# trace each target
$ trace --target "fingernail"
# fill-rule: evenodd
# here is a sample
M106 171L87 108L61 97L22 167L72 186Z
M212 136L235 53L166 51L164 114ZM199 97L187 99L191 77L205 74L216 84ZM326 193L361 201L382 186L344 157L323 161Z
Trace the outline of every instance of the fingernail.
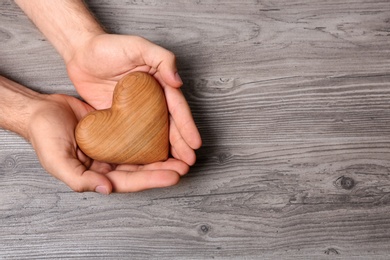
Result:
M178 73L177 71L175 74L175 79L176 81L181 83L182 85L183 83L183 82L181 78Z
M95 188L95 192L102 194L107 195L109 194L107 188L104 186L98 186Z

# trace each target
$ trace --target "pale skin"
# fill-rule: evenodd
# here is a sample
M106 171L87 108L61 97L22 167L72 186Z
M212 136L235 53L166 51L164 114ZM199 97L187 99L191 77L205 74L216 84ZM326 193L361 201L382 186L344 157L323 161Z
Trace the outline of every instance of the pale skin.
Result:
M14 0L30 18L57 50L64 60L70 78L79 94L88 104L71 97L63 95L45 95L39 94L5 78L0 78L0 113L0 127L16 132L31 142L43 167L54 176L66 183L72 189L79 192L94 191L106 194L113 192L133 192L152 188L165 187L176 184L181 176L189 172L189 166L194 164L196 159L195 152L201 145L201 139L195 124L189 107L180 89L182 82L178 74L173 53L138 36L107 34L80 0L63 0L59 1L43 0ZM78 121L89 111L111 107L112 95L116 82L124 75L133 71L144 71L154 75L164 90L170 115L170 135L171 153L173 157L164 162L160 162L147 165L115 165L94 161L86 156L78 149L74 136L74 129Z

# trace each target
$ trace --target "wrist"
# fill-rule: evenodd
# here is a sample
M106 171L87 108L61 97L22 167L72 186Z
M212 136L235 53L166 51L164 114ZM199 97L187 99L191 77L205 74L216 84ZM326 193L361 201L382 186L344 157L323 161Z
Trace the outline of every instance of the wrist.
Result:
M9 130L18 134L28 140L30 138L28 129L30 124L30 121L32 116L38 108L43 100L45 95L40 94L36 92L26 88L21 85L14 82L3 77L0 77L0 91L2 94L0 97L0 127Z
M82 0L64 0L58 1L36 0L14 0L46 37L54 46L66 62L70 60L77 49L94 36L105 32L92 14L90 12Z
M69 36L69 40L67 40L62 44L58 45L58 47L56 46L57 51L59 52L65 63L66 64L67 64L76 56L78 52L84 52L84 50L88 49L89 43L97 36L106 33L102 30L97 29L93 31L81 32L75 36Z
M97 21L85 10L85 14L79 16L78 19L69 17L69 19L72 19L73 23L64 26L64 23L58 23L57 27L60 33L53 36L52 34L46 34L50 41L56 49L63 59L66 65L75 56L77 52L87 48L89 42L95 37L102 34L106 33Z

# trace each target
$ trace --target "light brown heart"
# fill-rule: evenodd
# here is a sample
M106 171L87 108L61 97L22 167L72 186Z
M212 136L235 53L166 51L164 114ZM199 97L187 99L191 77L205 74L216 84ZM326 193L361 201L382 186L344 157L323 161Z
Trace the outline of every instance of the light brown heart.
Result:
M161 87L154 77L146 73L140 72L133 72L122 78L117 84L114 91L113 98L112 107L104 110L97 110L88 114L78 123L75 134L77 143L80 149L88 156L93 159L104 162L119 164L147 164L159 161L165 161L168 157L169 146L168 133L168 112L164 94Z

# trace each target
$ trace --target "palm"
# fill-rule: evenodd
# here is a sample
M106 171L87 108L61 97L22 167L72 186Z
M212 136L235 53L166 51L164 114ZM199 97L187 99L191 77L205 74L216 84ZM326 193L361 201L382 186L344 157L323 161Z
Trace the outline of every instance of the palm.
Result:
M148 72L156 77L160 84L166 86L167 84L162 78L157 70L162 61L153 58L154 47L158 52L163 49L141 38L132 36L110 35L100 35L94 38L85 49L79 51L67 65L68 74L79 94L84 100L97 109L102 109L110 107L114 88L119 79L129 72L136 71L141 71ZM149 44L153 49L146 54L142 49L148 48ZM132 46L126 50L129 41L132 42ZM169 55L168 51L165 55Z

